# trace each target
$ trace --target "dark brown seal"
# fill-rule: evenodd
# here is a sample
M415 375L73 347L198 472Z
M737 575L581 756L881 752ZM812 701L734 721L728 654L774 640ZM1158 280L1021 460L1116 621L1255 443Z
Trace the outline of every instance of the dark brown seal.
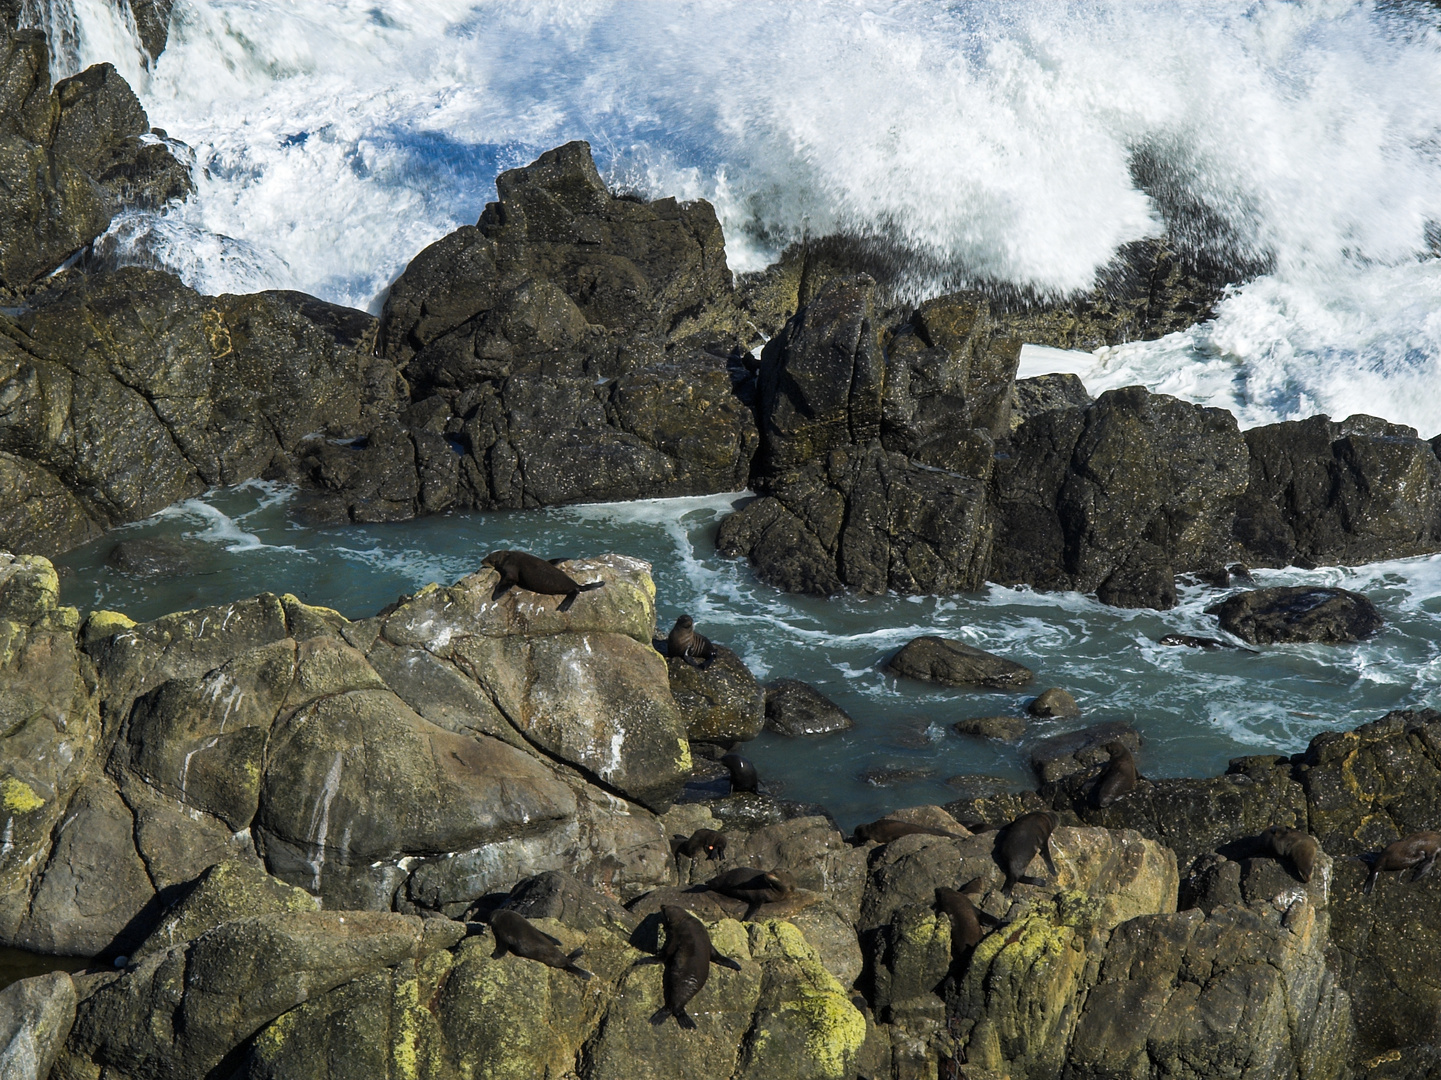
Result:
M1388 845L1374 860L1363 890L1367 894L1371 893L1380 872L1404 870L1411 867L1418 867L1412 881L1420 880L1429 873L1441 852L1441 832L1423 831L1411 834Z
M1057 873L1050 849L1050 837L1058 822L1056 815L1049 812L1032 812L1017 818L1002 830L996 848L996 859L1007 876L1002 891L1009 896L1015 883L1020 882L1036 885L1042 884L1040 879L1024 876L1024 872L1037 854L1042 854L1052 874Z
M1097 806L1104 808L1135 789L1138 781L1138 775L1133 756L1125 745L1117 740L1104 746L1110 755L1110 759L1100 774L1093 789L1093 796Z
M583 955L583 949L577 949L568 955L562 951L560 941L536 928L523 916L516 912L503 908L492 913L490 924L497 943L491 958L502 958L508 951L518 956L569 972L587 981L592 977L592 973L578 966L574 961Z
M727 837L720 831L702 828L693 832L689 838L676 838L673 842L673 855L685 855L694 859L703 851L708 860L718 860L724 857L728 844Z
M500 577L492 594L492 600L498 599L514 586L543 595L558 595L566 598L557 606L557 611L568 611L579 593L604 587L604 580L583 584L578 583L551 563L528 553L517 551L496 551L485 557L481 563L496 570Z
M699 668L709 666L717 655L717 648L710 640L695 630L692 617L688 614L682 614L677 620L667 639L667 656L674 658L679 657L692 666Z
M686 1011L686 1006L708 982L712 962L736 971L741 970L738 962L719 953L714 949L704 925L688 911L676 905L664 905L660 911L666 927L666 938L659 956L644 959L641 963L664 963L663 988L664 1005L651 1016L650 1023L660 1025L669 1016L674 1016L679 1026L694 1031L696 1024Z
M985 879L978 877L970 880L958 890L945 887L937 887L935 891L935 902L938 911L949 916L951 923L952 962L959 962L967 958L984 935L982 921L994 926L998 920L976 908L970 898L984 893Z
M762 871L754 868L738 867L721 874L704 883L707 889L747 902L748 908L742 920L751 920L761 905L782 900L790 896L796 888L796 883L790 875L782 871Z
M964 834L952 832L942 828L889 818L884 818L855 827L851 843L857 845L870 841L882 844L887 844L906 835L922 834L962 839Z
M1281 826L1270 826L1260 834L1262 848L1280 859L1289 859L1296 875L1302 883L1309 883L1313 875L1319 849L1316 839L1302 830Z
M752 761L738 754L728 753L719 760L730 772L731 792L758 792L758 776Z

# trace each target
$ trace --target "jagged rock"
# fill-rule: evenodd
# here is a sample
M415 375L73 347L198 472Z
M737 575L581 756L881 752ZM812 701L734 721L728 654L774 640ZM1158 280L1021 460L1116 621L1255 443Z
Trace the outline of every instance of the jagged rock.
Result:
M1051 688L1044 691L1027 705L1027 711L1033 716L1045 718L1073 718L1080 716L1080 710L1073 696L1067 691L1057 688Z
M193 941L150 955L82 1002L59 1067L71 1076L88 1061L121 1075L179 1079L206 1075L260 1028L297 1005L369 973L420 957L427 944L427 921L389 912L277 912L224 923Z
M951 726L958 734L997 739L1012 742L1019 740L1028 727L1025 718L1009 716L992 716L990 717L968 718L955 723Z
M1012 431L1034 416L1057 409L1083 409L1094 401L1078 377L1069 373L1054 373L1014 381L1011 403L1010 426Z
M565 871L550 871L518 882L509 894L505 906L529 919L553 919L568 927L586 932L603 927L623 936L633 933L641 921L638 917L611 898L586 885Z
M1373 603L1362 594L1342 589L1306 586L1257 589L1242 592L1206 609L1207 613L1217 615L1222 629L1252 644L1315 642L1334 644L1353 643L1372 637L1384 627L1384 619Z
M7 31L0 43L0 173L8 196L0 213L0 287L21 287L45 274L106 230L115 212L126 206L157 208L174 199L184 199L194 188L187 169L160 140L151 136L148 120L133 92L110 64L98 64L51 87L47 41L39 30Z
M680 657L669 657L666 662L671 692L684 724L688 738L727 743L754 739L766 725L766 693L741 659L729 648L717 644L714 660L701 667L695 667Z
M1110 757L1104 746L1112 742L1120 742L1134 753L1139 750L1141 743L1140 735L1130 723L1113 721L1050 737L1039 742L1032 747L1030 757L1031 766L1043 783L1050 783L1081 772L1090 771L1106 763Z
M106 556L106 565L127 575L143 578L156 578L180 576L192 572L193 551L181 542L162 538L144 538L117 542Z
M166 273L127 268L94 278L70 272L26 299L20 314L0 315L0 483L0 546L45 553L62 550L97 535L102 528L139 518L212 486L237 483L288 462L316 432L348 437L374 424L376 415L394 407L395 373L389 364L371 355L374 319L291 292L205 298Z
M171 12L174 0L127 0L135 21L138 34L151 63L158 59L167 44Z
M1441 461L1430 444L1418 438L1416 430L1362 414L1337 423L1321 416L1251 429L1244 434L1250 453L1250 484L1235 517L1235 538L1244 546L1246 562L1262 566L1350 564L1429 553L1441 547Z
M63 1046L75 1019L77 996L71 977L62 971L14 982L0 991L0 1075L9 1080L46 1080Z
M1026 685L1034 676L1022 665L955 640L931 636L923 636L908 643L886 665L888 671L898 675L948 686L979 686L994 689L1011 689Z
M818 690L802 681L788 678L775 680L765 685L765 728L776 733L794 737L825 734L852 729L856 724L848 714Z

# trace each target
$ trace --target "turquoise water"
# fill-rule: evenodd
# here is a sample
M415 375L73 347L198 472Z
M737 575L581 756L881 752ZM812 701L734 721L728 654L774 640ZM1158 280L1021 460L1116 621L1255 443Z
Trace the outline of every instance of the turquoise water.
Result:
M1259 584L1338 584L1364 592L1382 608L1390 624L1375 640L1355 647L1275 646L1256 654L1228 650L1205 652L1159 646L1155 639L1172 632L1217 636L1215 620L1201 611L1224 593L1199 586L1182 587L1180 606L1166 613L1116 610L1083 595L999 588L954 597L842 596L825 600L784 594L758 581L745 562L720 558L713 547L716 523L747 494L581 506L538 511L454 514L384 525L312 528L297 521L292 490L256 481L183 503L58 559L64 602L86 609L109 608L143 621L176 610L227 602L263 591L289 593L360 619L429 581L450 583L473 571L488 551L516 547L552 557L618 552L652 562L662 631L682 612L690 612L705 635L734 649L762 680L787 676L811 682L853 715L858 726L849 732L800 741L766 733L746 748L765 780L787 797L823 803L847 827L900 806L949 801L959 794L947 778L982 773L1014 789L1032 785L1028 747L1041 738L1107 719L1132 722L1144 736L1140 765L1149 776L1213 774L1236 755L1295 752L1320 730L1353 727L1399 707L1441 706L1441 555L1358 568L1257 572ZM881 668L898 646L926 632L952 636L1026 664L1038 677L1026 693L947 689L895 679ZM1017 745L957 735L949 725L964 717L1022 713L1029 698L1052 685L1075 693L1084 713L1077 721L1035 720ZM158 581L132 579L103 565L116 541L142 535L180 539L193 553L191 572ZM876 771L906 773L902 780L874 782Z

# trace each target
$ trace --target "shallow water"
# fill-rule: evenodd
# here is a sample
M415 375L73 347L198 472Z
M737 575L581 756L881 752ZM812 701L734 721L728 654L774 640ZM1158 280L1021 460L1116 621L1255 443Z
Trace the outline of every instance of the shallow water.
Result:
M849 732L811 739L790 739L765 733L745 751L786 797L823 803L847 828L898 806L949 801L959 794L946 778L983 773L1014 789L1032 785L1027 748L1040 738L1103 720L1128 720L1146 739L1138 761L1151 776L1213 774L1236 755L1295 752L1321 730L1353 727L1398 707L1441 706L1441 556L1346 569L1259 571L1260 584L1332 583L1365 592L1382 608L1389 626L1376 640L1355 647L1272 646L1256 654L1163 647L1155 639L1171 631L1217 637L1215 621L1201 610L1224 594L1201 586L1183 587L1180 606L1166 613L1117 610L1082 595L999 588L957 597L841 596L825 600L784 594L756 580L746 563L715 554L715 523L746 495L581 506L540 511L455 514L385 525L310 528L293 521L291 490L256 481L185 502L59 559L65 603L124 611L137 620L266 592L289 593L360 619L428 581L452 582L475 570L486 552L514 547L554 556L618 552L652 561L662 630L687 611L705 634L735 650L762 680L787 676L811 682L853 715L858 726ZM1025 693L948 689L896 679L880 667L902 643L927 632L947 635L1017 660L1036 672L1036 683ZM1050 685L1071 690L1085 711L1080 721L1034 720L1020 743L1011 745L955 734L949 725L964 717L1022 713L1028 698ZM193 573L161 581L133 580L103 565L115 541L138 536L180 537L194 550ZM880 786L862 777L869 770L915 771L911 778Z

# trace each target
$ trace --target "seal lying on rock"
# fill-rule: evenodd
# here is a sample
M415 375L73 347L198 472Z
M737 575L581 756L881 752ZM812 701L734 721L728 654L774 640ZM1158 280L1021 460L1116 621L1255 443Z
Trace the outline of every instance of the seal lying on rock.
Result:
M1390 844L1376 857L1362 891L1370 894L1381 871L1402 871L1413 866L1418 868L1412 880L1419 880L1430 872L1441 850L1441 832L1431 831L1422 831L1407 836Z
M1092 792L1095 803L1100 808L1106 808L1119 798L1135 789L1138 781L1138 775L1133 756L1127 747L1119 741L1114 741L1104 746L1111 758L1101 771Z
M742 920L749 921L763 904L780 901L790 896L796 888L796 883L789 874L779 870L768 872L746 867L737 867L705 882L705 888L744 901L749 905Z
M666 939L659 956L643 959L640 963L664 963L663 988L664 1005L651 1016L650 1023L660 1026L668 1016L674 1016L679 1026L694 1031L696 1024L686 1011L686 1006L708 982L712 962L736 971L741 970L738 962L717 952L711 942L704 924L685 909L675 905L664 905L661 910L666 929Z
M672 658L678 657L694 667L703 668L713 662L717 655L717 648L709 639L694 630L694 623L691 615L683 614L678 618L667 639L667 655Z
M492 913L490 924L497 943L491 958L499 958L510 952L518 956L575 974L584 980L590 980L592 973L578 966L574 961L583 955L584 949L577 949L568 955L563 952L559 940L537 929L523 916L516 912L503 908Z
M857 846L870 841L885 845L905 835L922 834L964 839L963 835L937 827L888 818L883 818L870 823L858 825L855 829L850 843Z
M1313 875L1319 849L1316 839L1302 830L1281 826L1270 826L1259 835L1262 848L1278 858L1289 859L1299 880L1304 883L1309 883Z
M728 753L719 760L729 770L732 793L743 792L757 793L758 785L758 777L753 763L739 754Z
M703 851L708 860L718 860L724 857L728 844L727 839L721 831L701 828L693 832L689 838L677 838L673 843L673 855L685 855L693 859Z
M563 600L556 609L562 612L569 611L578 593L603 588L604 580L579 584L551 563L525 552L515 551L496 551L485 557L481 563L496 570L500 577L492 594L492 600L498 599L514 586L537 594L565 596Z
M1057 873L1050 849L1050 837L1058 822L1057 816L1051 812L1040 811L1021 815L1002 830L995 852L997 861L1007 876L1002 891L1009 896L1016 882L1038 885L1043 883L1039 879L1025 876L1024 872L1038 852L1043 855L1052 875Z

